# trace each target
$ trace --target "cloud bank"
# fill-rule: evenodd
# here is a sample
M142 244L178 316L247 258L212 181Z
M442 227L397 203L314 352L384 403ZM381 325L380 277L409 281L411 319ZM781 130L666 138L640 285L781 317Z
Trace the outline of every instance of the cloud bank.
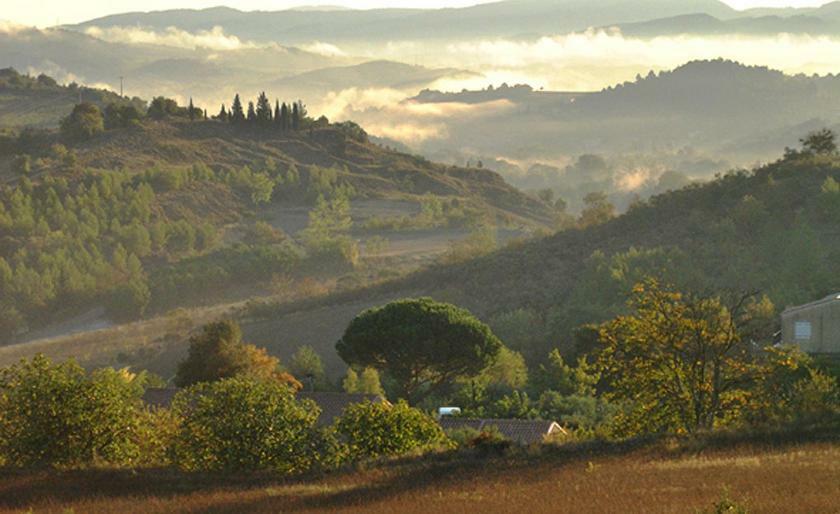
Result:
M244 42L235 36L226 34L222 27L217 26L208 31L189 32L171 26L162 32L135 27L110 27L106 28L90 27L85 30L86 35L111 42L134 44L150 44L189 49L205 49L219 51L231 51L259 47L251 42Z

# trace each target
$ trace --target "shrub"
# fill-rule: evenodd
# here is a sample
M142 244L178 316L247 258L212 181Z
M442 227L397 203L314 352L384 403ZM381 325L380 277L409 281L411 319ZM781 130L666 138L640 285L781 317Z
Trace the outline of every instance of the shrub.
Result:
M320 411L312 401L296 402L292 389L279 383L238 377L194 386L179 393L174 400L173 409L182 419L174 447L175 463L185 470L222 470L226 471L245 470L249 471L268 470L286 473L299 473L309 470L320 461L318 449L324 446L323 435L315 427Z
M129 375L110 369L99 370L89 375L73 361L55 365L42 355L37 356L0 371L0 453L8 464L15 466L69 465L85 465L101 462L113 464L130 464L139 456L136 438L139 422L141 388Z
M460 448L475 449L481 452L496 453L501 453L511 446L512 442L503 436L495 426L490 426L482 430L467 428L452 430L447 434L455 443Z
M61 131L63 136L70 141L84 141L90 139L97 134L104 131L104 118L97 105L85 102L75 106L70 115L61 121Z
M350 459L372 458L403 455L415 451L429 450L446 444L448 440L436 421L424 413L402 401L396 404L366 402L349 406L336 423L337 434L347 446L347 452Z
M28 175L31 171L32 165L32 161L31 157L27 153L16 156L12 164L12 170L21 175Z
M258 379L275 381L297 389L301 385L290 375L280 372L279 360L267 354L265 350L242 342L241 328L235 321L225 320L206 325L200 334L191 337L189 350L187 358L179 364L175 379L177 385L184 387L203 382L210 382L238 376L247 375Z

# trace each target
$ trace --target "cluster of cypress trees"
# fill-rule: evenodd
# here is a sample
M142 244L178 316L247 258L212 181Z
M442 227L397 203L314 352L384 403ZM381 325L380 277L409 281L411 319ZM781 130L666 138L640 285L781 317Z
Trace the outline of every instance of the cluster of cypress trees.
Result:
M255 103L249 100L247 112L243 107L239 94L236 94L229 111L223 103L219 113L215 118L221 121L237 124L251 123L266 126L275 126L282 130L298 130L302 128L302 123L307 117L307 109L302 101L293 102L289 104L276 100L273 109L267 95L262 91Z

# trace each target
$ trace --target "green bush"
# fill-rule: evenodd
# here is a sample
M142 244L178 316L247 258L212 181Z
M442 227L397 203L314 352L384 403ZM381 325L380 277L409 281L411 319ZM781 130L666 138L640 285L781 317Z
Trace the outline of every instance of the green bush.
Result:
M32 161L31 157L27 154L23 154L16 156L12 163L12 170L21 175L27 175L31 172L32 166Z
M104 131L104 119L102 113L96 105L84 102L75 106L71 114L62 120L60 126L62 135L68 140L73 141L85 141Z
M403 401L394 404L366 402L349 406L336 423L336 431L339 437L347 446L347 452L350 459L357 459L404 455L410 452L428 450L448 444L448 440L437 422L421 411L413 408Z
M7 465L20 466L115 464L119 465L132 464L138 457L137 435L141 409L140 396L143 390L129 375L110 369L104 369L88 374L73 361L53 365L43 354L0 371L0 452Z
M478 430L470 428L466 428L449 431L447 435L454 441L458 448L478 450L483 453L501 453L511 446L512 442L501 434L497 427L490 426L482 430Z
M311 401L296 402L291 388L272 381L260 381L247 378L232 378L216 382L196 385L179 393L174 400L173 411L182 418L174 447L174 462L183 469L190 470L256 471L267 470L285 473L299 473L309 470L322 461L318 449L328 446L324 440L326 436L317 430L316 424L319 414L319 408Z

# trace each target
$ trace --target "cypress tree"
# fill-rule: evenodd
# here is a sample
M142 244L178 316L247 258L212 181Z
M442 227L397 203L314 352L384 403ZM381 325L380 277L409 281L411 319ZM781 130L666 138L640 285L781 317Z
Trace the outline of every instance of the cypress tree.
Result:
M228 114L226 108L224 104L222 104L221 107L220 111L217 117L217 119L223 122L229 121L228 120Z
M294 102L292 108L292 112L291 119L292 129L296 131L300 129L300 113L298 103Z
M284 131L288 131L290 127L290 116L289 109L286 103L284 102L281 107L281 129Z
M240 98L238 94L236 94L231 108L230 119L231 123L240 123L245 121L245 116Z
M281 118L281 112L279 100L276 100L276 102L274 112L274 121L276 125L280 126L282 121Z
M190 97L188 109L189 120L194 121L195 117L195 109L193 101L191 97Z
M256 122L257 120L257 116L254 103L251 101L249 101L247 116L247 121L250 122Z

